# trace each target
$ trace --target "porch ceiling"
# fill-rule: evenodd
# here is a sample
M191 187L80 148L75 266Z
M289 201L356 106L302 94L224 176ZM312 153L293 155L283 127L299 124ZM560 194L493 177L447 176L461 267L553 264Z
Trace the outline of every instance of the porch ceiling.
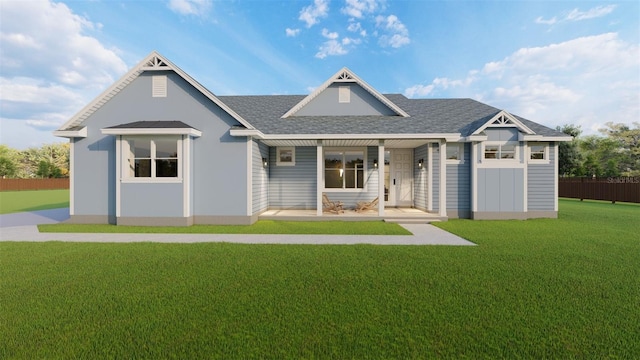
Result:
M379 139L329 139L322 142L323 146L332 147L355 147L378 146L379 142ZM389 139L384 141L384 146L387 148L415 148L431 142L437 142L437 140L431 139ZM280 140L276 139L260 140L268 146L279 146L283 147L300 146L317 146L319 140L311 139L284 139Z

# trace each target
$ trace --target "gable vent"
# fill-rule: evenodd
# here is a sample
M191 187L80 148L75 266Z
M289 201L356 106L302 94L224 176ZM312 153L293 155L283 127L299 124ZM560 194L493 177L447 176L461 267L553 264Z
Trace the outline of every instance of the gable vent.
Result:
M152 78L152 97L166 97L167 95L167 76L165 75L154 75Z
M493 123L493 125L515 125L511 120L504 115L500 115Z
M338 92L339 94L339 103L350 103L350 86L339 86Z

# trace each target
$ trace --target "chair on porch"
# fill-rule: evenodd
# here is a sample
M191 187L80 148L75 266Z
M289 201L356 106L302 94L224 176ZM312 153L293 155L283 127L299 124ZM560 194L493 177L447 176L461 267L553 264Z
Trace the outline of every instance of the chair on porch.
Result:
M379 199L377 196L375 199L370 202L358 202L355 209L356 212L361 212L376 209L378 206Z
M323 193L322 197L323 207L323 211L332 211L336 213L337 214L344 213L343 204L343 203L339 201L335 202L330 200L329 199L327 195Z

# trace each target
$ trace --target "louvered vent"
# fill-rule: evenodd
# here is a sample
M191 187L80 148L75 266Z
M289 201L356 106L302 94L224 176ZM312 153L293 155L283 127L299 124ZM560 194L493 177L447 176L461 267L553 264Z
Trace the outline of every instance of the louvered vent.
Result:
M156 75L152 77L152 97L166 97L167 95L167 79L166 75Z

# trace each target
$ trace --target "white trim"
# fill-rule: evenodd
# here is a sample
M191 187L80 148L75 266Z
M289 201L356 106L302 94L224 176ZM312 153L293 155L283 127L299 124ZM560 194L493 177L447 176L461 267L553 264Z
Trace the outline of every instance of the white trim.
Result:
M446 185L446 173L447 169L446 164L446 146L447 146L445 141L441 141L439 145L440 157L440 170L439 179L440 183L439 202L439 215L444 217L447 216L447 208Z
M550 146L548 142L543 142L533 141L531 142L525 143L526 154L525 155L526 162L530 164L550 164ZM544 159L531 159L531 146L543 146L544 155Z
M500 163L504 165L513 164L517 164L522 162L520 158L521 156L521 144L517 141L487 141L482 143L481 150L482 162L483 164ZM513 158L501 158L502 150L503 145L514 145L514 151ZM486 158L486 145L498 146L498 151L497 158Z
M86 126L78 130L62 130L54 131L53 134L54 136L68 138L85 138L88 136L87 133L87 128Z
M487 141L488 139L488 135L483 135L477 134L479 135L471 135L464 138L467 142L476 142Z
M126 153L123 151L119 154L120 163L117 165L121 172L117 175L119 180L123 183L178 183L182 182L184 178L183 167L182 163L184 155L182 146L184 136L176 136L171 136L156 137L150 136L133 136L119 135L115 137L123 143L122 150L127 149ZM156 141L161 140L168 140L176 140L177 163L178 162L177 177L157 177L156 174L156 148ZM130 143L131 140L140 140L149 141L150 145L150 155L151 177L136 177L130 174L129 161L122 161L122 157L126 155L128 160L131 154Z
M427 211L433 211L433 145L428 143L427 152L427 172L428 170L427 179Z
M380 140L378 144L378 216L384 216L385 212L385 202L384 198L385 186L384 182L385 180L385 149L384 140Z
M119 218L121 215L121 193L122 173L122 169L123 165L122 162L122 158L123 150L122 152L123 141L121 136L116 136L116 176L116 194L115 192L116 200L116 218ZM128 140L123 142L127 144L127 148L129 147Z
M317 174L316 181L316 187L317 191L316 198L316 205L317 209L316 216L323 216L323 203L322 196L323 198L324 178L324 170L323 172L324 157L323 144L321 140L318 140L317 145L317 153L316 170Z
M559 149L558 144L556 141L553 146L554 150L554 161L555 165L554 174L554 181L555 185L554 190L554 197L555 201L554 206L554 211L558 212L558 186L559 180L558 182L559 168Z
M109 135L187 135L195 137L199 137L203 134L201 131L191 128L103 128L101 130L102 134Z
M161 55L156 51L152 51L151 53L92 101L59 128L58 131L63 131L73 127L79 125L125 87L137 78L145 71L173 71L176 73L210 100L221 108L227 113L241 124L249 129L253 129L253 126L220 100L216 96L181 69Z
M70 202L70 208L69 206L70 216L73 216L75 213L75 198L74 194L75 190L75 183L74 179L75 175L75 167L74 163L75 159L75 141L74 137L69 139L70 144L69 159L69 170Z
M447 150L450 146L451 148L456 147L459 149L458 154L458 159L448 159L448 153L445 153L446 161L447 164L463 164L465 163L464 150L464 143L458 142L454 142L452 143L448 143Z
M472 195L472 212L477 212L478 210L478 150L478 142L472 142L471 155L471 173L472 187L471 191Z
M251 137L247 137L247 158L246 156L247 164L247 187L246 191L247 197L247 216L252 216L253 186L252 181L253 183L253 152L252 154L253 146L253 141Z
M191 169L191 153L190 149L191 143L191 137L187 136L183 136L182 141L182 156L183 180L183 216L187 217L191 216L191 203L190 199L191 191L190 182L191 178L190 173L191 175L190 167Z
M293 115L305 106L326 89L333 83L344 83L351 82L359 85L393 111L398 115L404 117L410 117L407 113L384 96L364 81L358 77L346 67L344 67L332 76L313 92L302 100L283 115L282 118L286 118Z
M474 131L472 135L478 135L488 127L515 127L528 134L535 134L535 132L530 129L520 121L514 116L504 110L502 110L495 115L483 125L481 127ZM501 117L505 117L513 123L512 125L497 125L493 123Z
M366 192L368 187L368 183L366 179L368 168L367 164L368 160L368 152L366 147L330 147L326 146L323 147L322 168L323 177L322 188L323 192ZM358 151L363 153L363 188L348 188L344 187L340 188L326 188L324 175L326 170L324 165L325 163L325 153L328 151L333 151L346 153L347 152L358 152ZM343 186L345 185L343 179ZM356 177L357 175L357 168L356 171Z
M526 143L524 145L525 149L524 153L523 170L523 211L526 213L528 210L528 161L526 161L526 160L528 156L528 150L527 152L528 147Z
M460 133L398 133L390 134L386 133L376 134L264 134L258 130L230 129L230 135L242 137L245 136L253 136L261 140L340 140L344 139L353 140L382 140L399 139L414 140L418 139L431 140L439 140L443 139L454 142L461 139Z
M276 147L276 166L295 166L296 162L296 148L294 147ZM281 160L281 156L280 152L282 151L291 151L291 161L289 162L282 162Z

